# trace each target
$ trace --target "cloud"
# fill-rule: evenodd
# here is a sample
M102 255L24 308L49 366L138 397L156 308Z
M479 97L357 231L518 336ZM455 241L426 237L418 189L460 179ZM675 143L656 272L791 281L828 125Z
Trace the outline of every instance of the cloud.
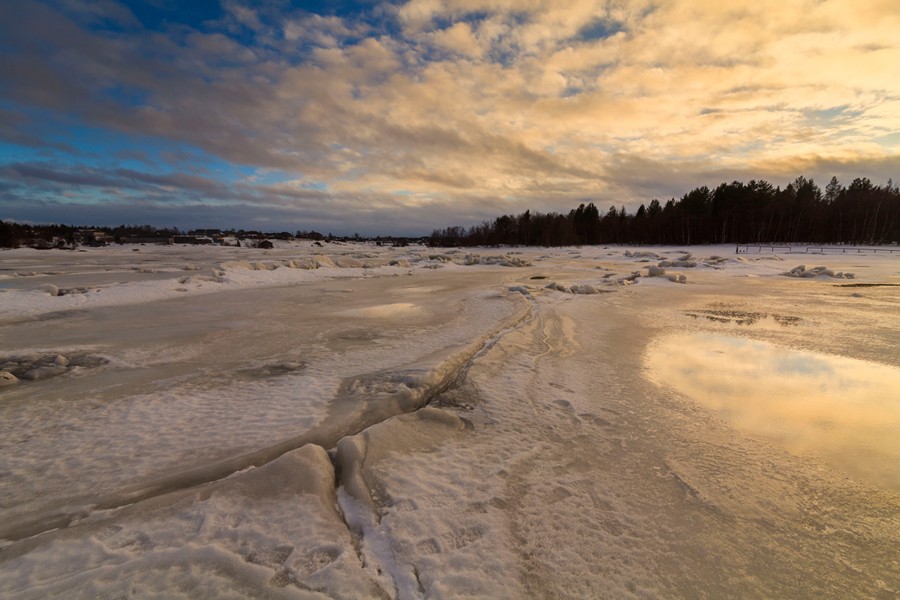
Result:
M59 5L61 10L83 23L97 25L108 25L124 27L130 29L138 26L139 22L129 8L113 0L60 0Z
M483 47L473 33L471 26L467 23L463 22L458 22L445 29L440 30L432 34L431 43L435 46L443 49L451 53L474 58L480 58L483 53Z
M244 5L236 0L223 0L222 5L229 17L242 26L256 32L262 31L264 27L256 10Z
M719 176L791 180L796 175L857 168L879 182L896 175L900 124L900 82L887 76L900 61L900 17L891 2L876 0L863 6L843 0L813 3L633 0L412 0L343 17L279 9L281 4L224 3L225 17L199 25L174 25L162 31L144 29L126 8L113 2L0 6L0 36L15 51L0 63L0 133L8 143L45 148L67 166L82 161L84 166L40 174L36 165L8 165L1 173L18 187L34 185L48 195L66 185L101 185L156 199L164 191L184 202L237 202L244 206L283 207L313 201L300 190L317 190L316 202L335 213L357 209L376 222L369 204L401 216L405 207L442 227L454 213L480 219L489 210L560 209L585 198L634 207L654 196L676 195ZM236 187L208 172L199 181L176 162L163 175L95 167L82 147L68 146L33 122L42 111L57 120L108 132L122 141L156 139L251 170L274 172L297 185L274 188L247 181Z

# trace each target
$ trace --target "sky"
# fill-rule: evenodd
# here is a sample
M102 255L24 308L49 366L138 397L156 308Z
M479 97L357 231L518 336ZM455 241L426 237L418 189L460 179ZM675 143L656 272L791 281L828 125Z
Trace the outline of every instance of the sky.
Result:
M357 1L223 0L18 0L0 2L0 219L34 223L239 228L272 231L418 235L451 225L467 225L526 210L566 212L584 202L635 210L641 203L678 197L696 186L762 178L782 187L801 174L823 186L835 175L846 185L855 177L869 177L877 186L900 178L900 5L896 0L361 0Z

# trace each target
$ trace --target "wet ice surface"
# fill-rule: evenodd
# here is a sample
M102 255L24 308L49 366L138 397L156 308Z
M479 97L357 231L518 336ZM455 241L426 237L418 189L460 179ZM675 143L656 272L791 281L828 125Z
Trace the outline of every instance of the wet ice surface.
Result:
M442 250L348 245L281 244L274 250L129 246L77 252L16 250L0 253L0 362L24 377L0 388L0 585L4 598L121 597L450 598L893 597L898 593L899 502L889 463L899 450L889 424L897 420L896 384L900 261L890 256L803 256L811 276L788 277L797 257L735 256L731 248L607 248ZM721 373L742 370L762 383L758 396L728 401ZM879 434L882 440L860 450L874 469L855 469L833 459L853 456L842 443ZM841 369L847 369L858 387L888 390L874 401L858 401ZM800 376L794 367L825 356L837 367ZM798 411L770 400L788 389ZM716 361L737 358L742 368Z
M647 361L653 378L710 407L741 431L765 437L798 454L812 454L844 470L852 476L886 489L900 492L900 368L838 356L787 349L764 342L707 333L670 336L652 345Z

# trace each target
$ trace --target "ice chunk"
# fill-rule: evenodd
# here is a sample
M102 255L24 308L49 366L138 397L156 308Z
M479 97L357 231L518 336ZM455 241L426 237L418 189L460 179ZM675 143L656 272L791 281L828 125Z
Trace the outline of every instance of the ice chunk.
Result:
M675 260L664 260L659 262L657 266L664 267L673 267L688 268L692 268L697 266L697 262L686 258Z
M498 256L486 256L475 254L467 254L463 260L463 264L467 266L478 265L497 265L509 267L524 267L531 266L531 263L519 257L513 257L508 255Z
M68 369L64 366L54 365L49 366L44 366L33 368L24 374L23 378L34 381L45 379L57 376L67 372Z
M636 271L628 275L617 279L617 283L621 285L630 285L636 283L638 279L642 277L640 271Z
M654 252L650 251L635 251L627 250L624 252L624 256L630 258L639 258L658 259L659 255Z
M589 284L578 284L570 287L570 291L574 294L593 295L599 293L597 289L593 286Z
M832 278L845 278L850 279L854 278L854 274L846 272L836 272L829 268L824 266L818 266L808 269L803 265L799 265L782 274L786 276L802 278L829 277Z

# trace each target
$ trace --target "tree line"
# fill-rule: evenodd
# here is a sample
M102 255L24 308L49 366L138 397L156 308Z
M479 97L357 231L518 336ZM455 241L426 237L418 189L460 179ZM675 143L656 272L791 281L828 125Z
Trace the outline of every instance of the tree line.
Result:
M306 240L326 242L373 241L380 245L406 246L411 242L419 242L423 239L399 236L364 237L357 233L350 236L336 236L331 233L323 234L313 230L297 230L295 234L286 231L276 232L263 232L255 230L233 229L197 229L182 231L176 227L162 228L150 225L82 226L58 224L31 224L0 220L0 248L17 248L23 246L46 248L74 248L80 245L96 246L111 243L126 243L130 240L139 239L143 242L154 240L165 242L182 237L203 237L218 241L226 237L240 240L249 239Z
M91 234L95 233L104 234L102 237L116 243L123 243L130 238L169 240L178 236L229 236L241 240L247 238L268 238L284 240L295 239L294 234L285 231L264 233L255 230L233 229L201 229L182 231L177 228L156 227L151 225L83 226L56 224L43 224L35 225L10 221L0 221L0 248L12 248L44 242L43 247L54 245L73 247L80 244L89 245L105 245L106 241L99 243ZM298 231L295 236L316 240L328 240L337 239L330 234L326 236L317 232L305 232Z
M693 189L677 200L673 198L663 204L656 198L640 206L634 214L627 214L624 207L611 206L603 216L593 203L583 204L566 214L525 211L517 216L505 215L469 228L457 226L434 230L429 239L432 246L523 245L552 246L590 244L653 244L676 245L743 243L879 244L900 242L900 189L889 180L884 186L876 186L867 178L856 178L846 187L833 176L823 191L813 180L800 176L783 189L761 180L724 183L713 189L704 186Z

